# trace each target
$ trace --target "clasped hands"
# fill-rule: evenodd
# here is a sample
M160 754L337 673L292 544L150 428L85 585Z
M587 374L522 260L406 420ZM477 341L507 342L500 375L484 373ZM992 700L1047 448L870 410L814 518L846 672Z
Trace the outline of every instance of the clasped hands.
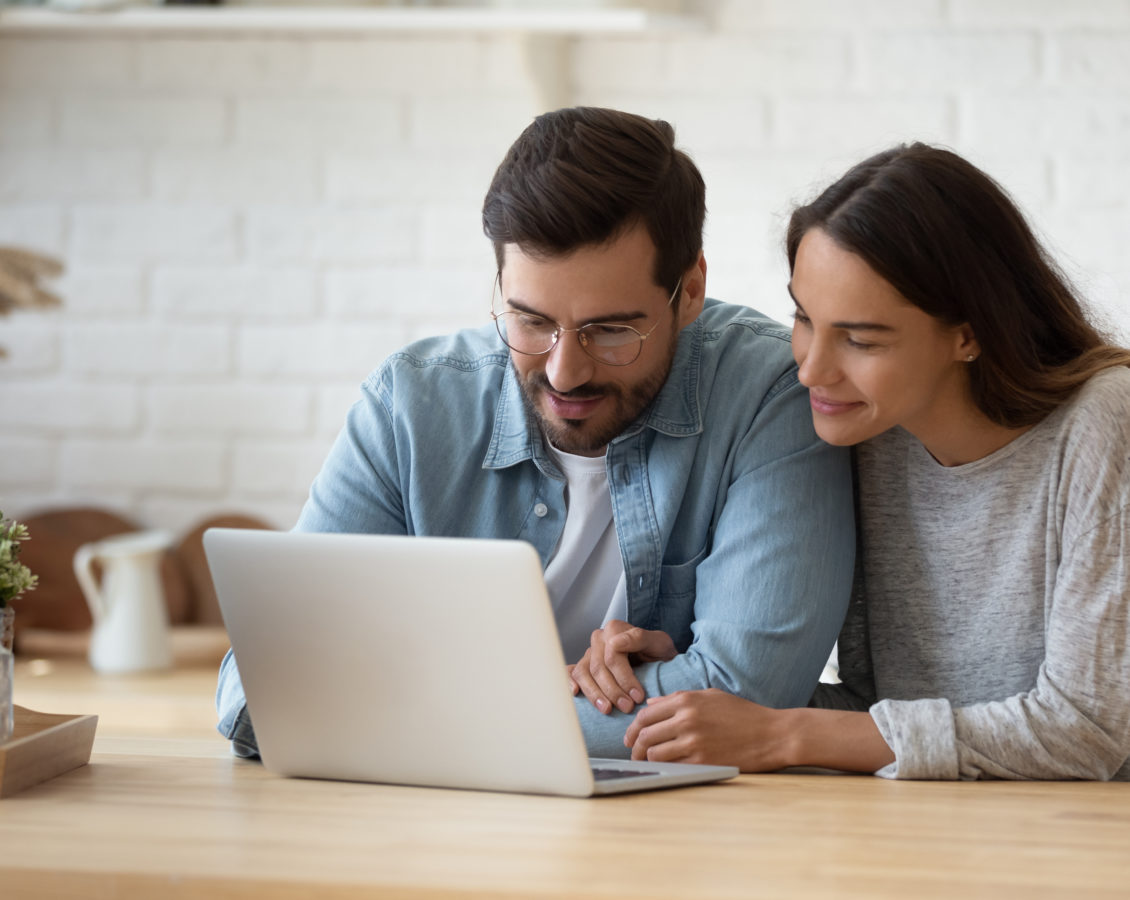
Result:
M787 765L779 712L717 689L676 692L665 696L648 698L632 667L642 663L671 660L678 654L673 641L665 632L640 628L614 619L592 634L590 647L576 664L567 667L573 695L583 694L601 713L608 714L615 708L626 714L644 704L628 727L623 742L635 760L741 765L747 771L772 769Z
M620 620L612 620L592 633L590 647L576 664L567 667L573 694L583 693L601 713L608 714L614 707L625 713L631 713L636 705L644 702L645 693L632 668L640 663L672 660L678 653L671 637L662 631L644 629Z

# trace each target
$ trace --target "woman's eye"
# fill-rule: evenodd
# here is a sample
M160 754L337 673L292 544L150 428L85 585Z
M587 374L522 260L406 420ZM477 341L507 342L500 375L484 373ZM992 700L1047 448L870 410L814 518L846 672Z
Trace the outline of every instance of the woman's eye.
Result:
M806 326L810 324L809 318L801 311L798 310L793 312L793 318L796 322Z
M870 343L860 342L847 337L846 343L854 349L867 350L873 349L879 345Z

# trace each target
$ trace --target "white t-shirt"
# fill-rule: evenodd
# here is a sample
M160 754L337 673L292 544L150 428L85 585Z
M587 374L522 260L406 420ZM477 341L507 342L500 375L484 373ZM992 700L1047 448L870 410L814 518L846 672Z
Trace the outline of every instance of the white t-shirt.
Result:
M622 560L614 523L604 457L587 457L568 454L551 447L550 452L567 478L566 498L567 512L562 537L544 572L566 661L571 664L577 662L590 645L591 632L613 618L626 619L626 586Z

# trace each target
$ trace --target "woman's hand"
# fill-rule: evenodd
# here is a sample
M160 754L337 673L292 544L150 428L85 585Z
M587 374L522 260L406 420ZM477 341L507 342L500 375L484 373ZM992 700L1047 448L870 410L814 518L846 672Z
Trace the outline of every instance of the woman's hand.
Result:
M662 631L642 629L620 620L611 620L604 627L593 632L590 647L579 662L569 668L573 694L583 693L601 713L609 714L614 707L628 714L645 699L645 693L633 670L633 666L641 663L672 660L678 653L669 635Z
M745 772L773 771L791 766L811 766L848 771L874 772L896 759L869 713L823 709L772 709L715 689L700 691L683 691L649 700L627 729L624 740L635 760L733 765Z
M792 758L793 742L789 721L795 711L771 709L717 689L696 691L680 691L670 695L650 699L628 727L624 741L632 750L632 759L653 761L735 765L747 772L771 771L795 764Z

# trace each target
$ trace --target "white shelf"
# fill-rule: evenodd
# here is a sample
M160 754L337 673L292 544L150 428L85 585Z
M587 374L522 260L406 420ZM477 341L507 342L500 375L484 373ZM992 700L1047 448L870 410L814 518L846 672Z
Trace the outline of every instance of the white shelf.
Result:
M494 9L333 6L214 6L128 7L107 11L70 12L40 7L0 7L0 33L103 33L107 34L224 33L355 35L369 33L448 32L477 33L515 32L541 35L627 34L704 28L704 23L698 18L627 8L591 9Z

